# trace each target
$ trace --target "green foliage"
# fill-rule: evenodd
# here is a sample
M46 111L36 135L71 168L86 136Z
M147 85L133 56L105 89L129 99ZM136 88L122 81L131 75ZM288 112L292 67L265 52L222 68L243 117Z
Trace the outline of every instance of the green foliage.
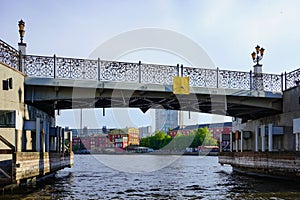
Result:
M164 150L185 150L185 148L189 147L196 148L201 145L210 146L217 145L217 141L213 138L212 138L208 128L207 127L203 128L200 128L191 132L189 135L183 135L179 130L175 138L173 138L165 133L160 131L155 133L155 135L144 138L141 139L141 146L143 146L155 149L155 150L164 148Z
M83 143L80 143L80 145L78 144L73 145L72 150L75 151L85 150L86 149Z

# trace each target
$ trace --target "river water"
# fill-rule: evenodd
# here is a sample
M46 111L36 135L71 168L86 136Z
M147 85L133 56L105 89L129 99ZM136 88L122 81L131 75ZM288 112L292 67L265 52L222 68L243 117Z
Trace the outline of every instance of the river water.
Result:
M24 199L28 200L37 199L129 199L135 200L140 199L211 199L215 200L222 199L300 199L300 183L260 177L253 177L241 175L233 173L230 166L219 166L217 157L205 156L207 157L193 156L165 156L137 154L139 155L75 155L75 164L73 168L65 169L58 172L55 177L31 186L23 187L20 190L6 191L2 194L1 199Z

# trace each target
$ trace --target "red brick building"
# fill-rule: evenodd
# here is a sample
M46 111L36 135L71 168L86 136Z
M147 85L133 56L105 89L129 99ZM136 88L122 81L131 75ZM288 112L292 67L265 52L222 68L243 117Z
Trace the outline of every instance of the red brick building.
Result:
M108 134L95 134L95 135L80 137L73 137L73 148L75 149L79 147L82 147L87 150L94 152L100 152L104 150L106 148L113 148L114 146L112 142L110 140L108 136Z
M109 136L110 141L115 145L113 146L120 148L124 148L130 145L140 145L139 130L135 128L128 128L126 129L117 129L110 131Z
M219 141L221 133L222 134L230 134L232 130L232 122L227 122L223 123L219 123L205 124L186 126L186 127L182 129L176 128L170 131L169 130L169 135L173 138L175 137L178 132L180 132L184 135L188 135L189 134L193 131L198 129L201 128L207 127L208 128L210 132L212 137Z

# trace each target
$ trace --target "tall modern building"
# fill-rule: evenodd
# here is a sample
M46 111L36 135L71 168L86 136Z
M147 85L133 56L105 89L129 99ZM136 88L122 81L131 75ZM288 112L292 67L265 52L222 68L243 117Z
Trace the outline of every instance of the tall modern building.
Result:
M171 110L157 109L155 111L155 130L158 131L168 132L170 130L178 126L178 124L179 126L178 111Z
M139 132L140 138L142 138L150 136L152 132L151 126L147 126L143 127L139 127L138 130L139 128Z

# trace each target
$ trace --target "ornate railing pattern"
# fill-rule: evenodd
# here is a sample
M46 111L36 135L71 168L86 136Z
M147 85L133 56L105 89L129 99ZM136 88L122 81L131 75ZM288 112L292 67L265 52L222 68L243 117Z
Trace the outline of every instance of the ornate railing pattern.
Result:
M274 92L279 91L283 91L283 77L282 75L270 74L263 74L263 90L266 91L270 91Z
M67 79L81 79L98 80L98 64L97 60L78 59L57 57L55 60L55 70L56 77L54 78Z
M178 68L175 66L158 65L150 64L141 64L140 72L141 78L140 77L140 82L145 83L149 83L160 84L169 85L173 84L173 77L178 75Z
M139 78L139 64L135 63L117 62L105 61L101 61L99 62L100 66L100 73L99 80L108 81L119 81L134 82L138 82Z
M286 73L285 75L285 88L288 89L296 86L300 84L300 69L298 69L293 71L289 73Z
M218 88L217 79L217 74L218 74L216 69L211 69L193 68L187 67L183 69L183 76L189 76L190 78L190 84L191 86L202 87Z
M112 81L160 84L167 85L171 85L173 82L173 77L179 75L181 69L183 76L190 76L190 85L196 87L222 88L239 89L253 89L276 92L282 92L282 76L270 74L262 74L256 75L249 72L230 71L226 70L197 68L185 67L181 68L177 66L157 65L153 64L135 63L98 60L77 59L75 58L50 57L28 55L24 56L24 69L27 76L64 79L87 80Z
M6 43L4 41L0 40L0 61L14 68L19 70L19 65L20 67L19 60L19 54L17 50Z
M24 73L29 76L32 77L50 78L54 78L55 77L54 66L54 57L34 56L27 55L23 57L24 63L23 61L24 67Z
M252 77L250 72L240 72L236 71L220 70L219 73L219 87L224 88L242 89L246 89L246 90L251 88L251 81Z
M223 88L232 89L261 90L275 92L280 92L300 84L300 69L285 74L285 76L281 75L267 74L254 74L251 72L243 72L213 69L209 69L186 67L173 66L138 63L121 62L111 61L70 58L56 57L55 55L52 57L29 55L20 55L18 51L0 39L0 61L14 68L22 71L27 75L31 77L50 78L85 80L132 82L141 83L147 83L168 85L172 85L173 81L173 77L181 75L190 77L190 85L196 87Z

